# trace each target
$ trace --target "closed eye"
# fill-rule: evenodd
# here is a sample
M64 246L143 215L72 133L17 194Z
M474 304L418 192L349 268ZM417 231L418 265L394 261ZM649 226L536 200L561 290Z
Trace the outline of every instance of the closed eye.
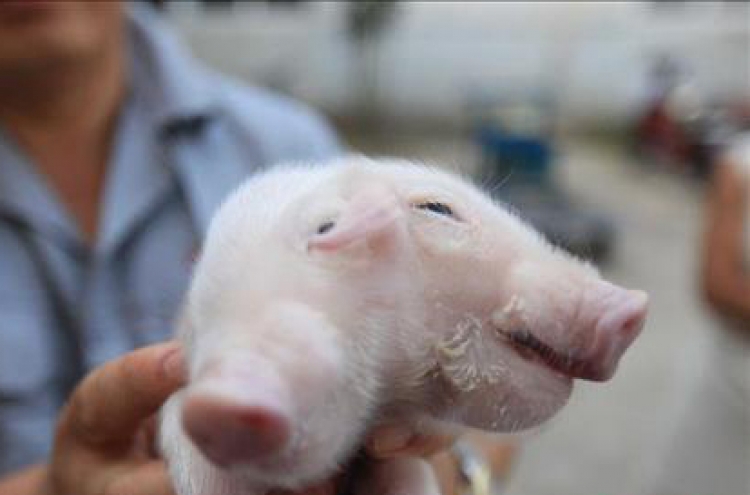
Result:
M331 220L327 220L319 225L316 232L318 235L322 235L328 232L335 226L335 222Z
M415 208L431 212L432 213L449 217L458 220L458 219L453 210L450 206L444 203L437 201L426 201L414 204Z

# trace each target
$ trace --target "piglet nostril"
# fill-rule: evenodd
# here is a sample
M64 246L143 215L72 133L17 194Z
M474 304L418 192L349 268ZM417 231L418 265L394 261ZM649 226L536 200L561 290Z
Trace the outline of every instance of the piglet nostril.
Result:
M640 333L644 325L646 317L648 304L648 297L646 293L641 291L619 289L608 299L608 303L604 312L597 322L594 337L595 346L592 350L591 363L592 374L589 378L600 381L609 379L614 373L620 358Z
M223 467L259 461L277 453L286 442L289 431L288 421L279 412L269 408L234 405L210 398L192 398L186 405L183 424L192 440L204 454L216 464Z
M291 422L288 411L289 407L282 398L284 394L278 393L267 383L259 383L248 380L240 383L233 383L224 376L224 380L206 380L187 395L182 410L182 422L186 432L196 446L215 464L222 467L228 467L238 464L254 464L279 454L287 445L291 431Z
M648 301L648 297L646 293L642 291L633 291L629 290L623 292L609 311L600 322L603 331L614 333L629 344L638 334L644 325L647 309Z

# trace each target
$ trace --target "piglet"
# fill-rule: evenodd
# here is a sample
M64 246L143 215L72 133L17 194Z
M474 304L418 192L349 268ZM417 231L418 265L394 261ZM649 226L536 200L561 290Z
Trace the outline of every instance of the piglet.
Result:
M250 179L228 198L213 220L187 296L179 336L187 352L190 383L170 399L162 411L161 444L179 495L258 495L273 489L298 489L324 481L354 457L369 430L386 425L399 425L424 435L441 434L468 427L498 432L513 432L537 426L564 406L576 378L603 382L612 376L622 355L639 333L646 317L647 295L602 281L595 269L550 246L539 234L467 182L442 171L404 161L368 159L354 155L328 164L278 167Z

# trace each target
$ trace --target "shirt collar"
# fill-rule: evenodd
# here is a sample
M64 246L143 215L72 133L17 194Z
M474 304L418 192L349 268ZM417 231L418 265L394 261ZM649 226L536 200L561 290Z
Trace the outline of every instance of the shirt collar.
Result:
M130 82L132 91L151 111L155 124L161 128L168 130L185 123L203 122L219 111L219 98L210 73L189 54L164 20L151 8L145 5L132 5L128 12L128 56L130 71Z
M219 103L218 93L212 84L210 73L199 65L181 46L166 24L153 10L146 6L131 5L128 11L127 32L130 96L124 103L121 116L127 114L130 106L135 105L147 114L143 118L151 121L152 128L140 131L152 139L174 130L195 127L195 123L202 123L218 113ZM79 244L80 235L76 226L45 181L35 170L28 158L9 136L0 129L0 211L22 220L42 232L66 239L73 244ZM111 159L108 166L113 168L115 159Z
M25 155L0 128L0 213L6 214L31 226L39 232L46 232L72 246L76 244L77 238L77 228L61 204L48 186L46 180L38 174Z

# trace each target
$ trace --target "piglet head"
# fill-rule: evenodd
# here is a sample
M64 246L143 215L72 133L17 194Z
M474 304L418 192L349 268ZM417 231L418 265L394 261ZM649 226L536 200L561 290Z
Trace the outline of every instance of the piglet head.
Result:
M397 315L391 326L399 330L369 337L371 342L390 342L390 379L397 383L425 384L423 398L436 415L477 427L505 431L525 428L543 422L566 403L574 378L603 381L612 377L622 356L644 326L648 300L644 292L626 290L603 280L594 268L555 248L505 207L492 201L471 185L439 171L395 163L350 170L340 190L347 199L344 208L307 243L310 252L338 265L339 282L360 294L382 293L379 301ZM437 384L423 377L439 377ZM421 321L418 328L405 324ZM357 274L346 279L346 272Z
M468 185L441 188L424 191L414 199L410 233L419 253L429 314L427 326L439 335L435 348L440 375L448 384L446 405L461 402L472 405L463 409L457 419L477 427L503 431L527 428L546 420L563 405L569 396L573 379L603 381L612 377L623 354L644 326L648 299L645 293L624 289L603 280L594 268L555 248L503 206L492 202Z
M355 449L377 408L392 323L404 276L396 267L404 264L405 223L394 191L381 182L359 181L352 185L346 176L309 188L297 182L302 191L278 189L273 181L266 190L262 181L253 184L252 194L239 194L229 201L215 221L188 300L189 323L183 337L191 350L191 381L184 393L180 411L182 428L200 453L216 467L229 471L259 488L276 487L295 489L320 480L340 465ZM262 211L266 200L278 205L274 211Z
M349 287L356 296L343 306L357 308L357 313L339 313L341 323L367 315L370 310L355 302L362 294L391 311L392 330L377 329L380 335L368 335L373 329L363 329L375 355L386 356L391 367L384 371L388 380L423 389L422 398L434 414L482 428L504 431L526 428L544 421L562 407L569 396L574 379L604 381L612 377L622 356L643 328L647 309L647 296L642 292L623 289L603 280L594 268L555 248L504 206L493 202L473 186L441 172L408 164L386 163L348 170L336 193L346 198L342 207L309 238L306 245L309 253L324 265L332 262L340 286ZM414 389L404 393L414 398Z

